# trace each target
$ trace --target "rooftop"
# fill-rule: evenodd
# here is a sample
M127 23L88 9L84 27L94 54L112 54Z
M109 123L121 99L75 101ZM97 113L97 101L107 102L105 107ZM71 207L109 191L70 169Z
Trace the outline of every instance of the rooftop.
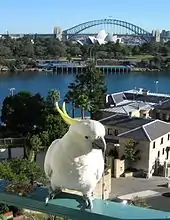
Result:
M137 101L146 102L150 104L157 104L161 102L163 102L167 100L170 100L170 94L152 93L142 88L138 88L140 89L134 89L121 92L114 93L112 94L108 94L106 97L106 103L107 103L111 106L116 106L120 104L125 104L129 102L127 101Z
M154 120L150 122L142 125L131 130L130 130L118 135L119 137L130 138L137 140L143 140L152 141L170 132L170 123L165 122L160 120Z
M104 109L100 109L102 110L100 111L109 112L124 114L128 114L129 116L130 112L132 112L136 110L148 110L153 109L153 105L152 105L149 103L144 102L132 101L126 101L125 103L123 102L120 103L115 106L108 108Z
M153 108L157 109L168 110L170 110L170 99L168 100L167 100L163 102L160 103Z
M159 96L152 95L148 94L147 95L141 94L137 94L124 92L125 95L128 100L134 100L146 102L150 103L157 104L166 100L170 99L169 97Z
M105 125L109 125L119 127L126 128L124 129L130 130L146 124L151 122L155 120L153 119L148 119L135 117L131 117L127 115L123 114L113 114L113 115L106 118L100 120L101 123Z

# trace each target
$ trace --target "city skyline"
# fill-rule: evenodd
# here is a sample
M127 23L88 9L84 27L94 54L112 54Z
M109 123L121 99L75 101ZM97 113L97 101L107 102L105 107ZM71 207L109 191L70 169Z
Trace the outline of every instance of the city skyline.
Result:
M1 21L3 21L0 25L0 33L6 33L7 31L10 33L52 33L54 26L59 26L63 29L71 28L71 27L76 25L87 21L111 17L115 19L122 20L132 23L142 28L151 32L153 29L166 30L170 29L168 22L170 18L169 10L170 2L169 0L163 0L159 2L152 0L143 0L142 2L133 0L128 1L126 0L118 1L108 0L107 3L104 1L97 2L88 0L81 2L77 0L67 2L51 0L43 2L39 0L35 1L32 0L28 1L16 0L18 1L13 2L9 0L2 0L0 10L0 15Z

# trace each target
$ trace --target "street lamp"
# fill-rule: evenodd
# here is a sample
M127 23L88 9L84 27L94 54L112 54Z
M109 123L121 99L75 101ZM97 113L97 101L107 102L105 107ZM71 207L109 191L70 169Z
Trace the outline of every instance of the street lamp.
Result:
M158 93L158 85L159 81L157 80L158 81L154 81L156 89L156 93Z
M15 88L11 88L9 90L12 97L14 94Z

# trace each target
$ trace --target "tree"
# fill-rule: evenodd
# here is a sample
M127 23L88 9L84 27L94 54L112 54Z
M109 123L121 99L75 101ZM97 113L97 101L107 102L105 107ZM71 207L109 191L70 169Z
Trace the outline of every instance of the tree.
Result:
M9 56L13 53L12 52L9 47L1 45L0 46L0 56L8 57Z
M132 49L132 55L139 55L140 53L140 46L134 46Z
M89 111L91 113L91 117L93 117L93 114L105 105L105 100L106 88L105 84L104 75L97 69L93 63L89 63L87 67L87 70L86 74L82 73L77 74L76 77L75 82L69 85L69 90L67 94L66 93L66 97L70 102L74 103L75 107L77 107L81 109Z
M129 162L129 166L130 166L129 168L132 168L131 165L132 167L132 163L136 162L136 161L140 160L140 150L136 147L138 146L138 142L134 141L136 140L130 139L129 139L125 145L125 159Z
M90 111L91 106L90 105L90 101L89 103L88 96L85 94L80 94L77 99L78 104L79 102L78 106L81 110L81 116L83 120L85 117L85 109Z
M60 93L58 90L54 89L50 90L49 90L45 103L45 108L43 114L43 122L42 131L39 135L41 139L43 147L44 146L49 146L53 140L60 138L67 132L68 127L63 121L61 117L57 111L55 107L55 102L58 102L60 99Z
M67 59L69 62L73 59L72 58L70 54L67 54Z
M25 142L25 146L27 150L27 155L28 159L30 162L34 162L36 160L36 156L42 149L43 151L43 148L41 140L39 136L37 135L30 135L28 136L27 137Z
M75 83L70 83L69 87L68 85L69 90L65 96L65 100L68 104L70 102L72 106L72 116L74 119L75 113L75 103L76 95L74 91L75 89Z
M48 91L48 94L46 99L48 104L49 105L53 107L56 105L54 104L60 100L60 92L59 91L55 89L52 89Z
M43 143L44 146L48 146L56 139L60 138L67 132L68 128L68 126L63 121L61 117L58 113L59 112L54 111L53 112L46 114L44 124L44 132L40 135L42 139Z
M53 57L59 56L60 57L65 56L66 54L66 49L64 44L57 39L50 39L48 40L47 49L47 53Z
M1 119L4 124L6 124L6 129L10 130L12 132L17 133L24 136L28 134L29 133L31 134L39 132L42 128L42 119L43 113L45 106L43 98L38 94L32 95L31 93L22 91L16 94L15 95L6 97L3 102Z

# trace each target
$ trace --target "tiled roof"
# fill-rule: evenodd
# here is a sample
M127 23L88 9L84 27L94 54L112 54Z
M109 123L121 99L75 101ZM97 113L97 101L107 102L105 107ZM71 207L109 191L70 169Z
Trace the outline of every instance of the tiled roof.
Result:
M121 102L125 99L126 99L126 98L123 92L118 93L112 94L113 99L116 105L117 104Z
M123 103L124 100L128 100L135 101L133 100L158 104L158 103L163 102L167 100L170 100L170 94L152 93L144 89L140 88L141 89L134 89L122 92L112 93L114 94L108 94L106 97L106 102L110 105L117 105L121 103Z
M108 117L100 120L100 121L102 124L107 125L125 128L125 129L130 130L146 124L150 122L154 121L154 119L148 119L135 117L131 117L127 115L123 114L115 114L113 115Z
M119 93L108 94L106 97L106 102L107 104L116 106L118 104L124 101L125 99L126 101L126 98L123 92L117 92Z
M148 137L144 131L142 126L141 126L126 132L118 135L118 137L128 138L132 138L132 139L136 140L149 141L147 140L151 141L148 139Z
M159 105L157 105L156 104L155 109L170 110L170 100L165 100L167 101L161 102L160 101Z
M154 120L150 122L136 128L123 133L118 135L120 137L128 138L132 138L136 140L145 140L152 141L170 132L170 123L165 122L160 120Z
M134 111L137 110L148 110L153 108L151 104L143 102L131 101L129 103L122 105L119 104L119 105L111 107L105 109L101 109L101 111L108 112L110 112L122 114L129 114L129 113Z
M148 95L138 94L128 93L124 92L125 95L128 100L134 100L146 102L153 103L157 103L165 101L170 99L169 97L160 96Z

